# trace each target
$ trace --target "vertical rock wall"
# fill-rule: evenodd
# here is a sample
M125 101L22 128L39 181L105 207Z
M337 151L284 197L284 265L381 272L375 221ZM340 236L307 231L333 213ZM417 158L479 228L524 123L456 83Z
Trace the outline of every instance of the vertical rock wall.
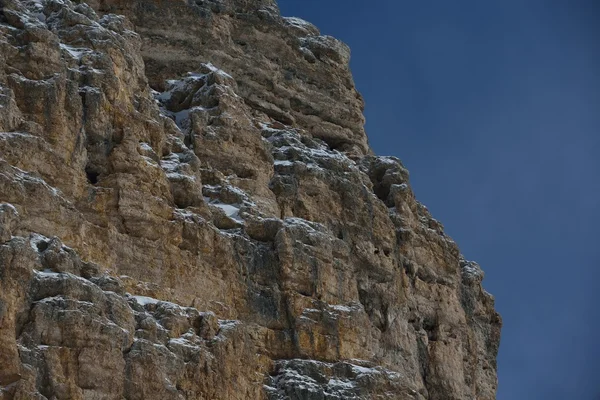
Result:
M0 399L494 399L496 388L496 361L501 323L490 296L480 287L483 274L477 263L466 261L441 226L413 196L405 169L397 158L372 156L363 128L362 101L351 80L348 47L301 19L280 17L276 3L268 0L120 1L0 0L0 371Z

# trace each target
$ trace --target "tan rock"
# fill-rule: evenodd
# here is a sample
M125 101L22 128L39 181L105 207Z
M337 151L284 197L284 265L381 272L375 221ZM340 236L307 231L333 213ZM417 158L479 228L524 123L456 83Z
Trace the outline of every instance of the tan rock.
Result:
M160 2L104 0L76 4L66 0L2 0L0 20L0 399L325 399L348 398L433 399L495 398L496 364L501 322L490 295L481 288L483 273L477 264L464 260L457 247L412 192L406 170L398 159L371 155L363 127L362 100L354 87L348 67L349 48L303 20L282 17L272 0L212 0L189 2Z

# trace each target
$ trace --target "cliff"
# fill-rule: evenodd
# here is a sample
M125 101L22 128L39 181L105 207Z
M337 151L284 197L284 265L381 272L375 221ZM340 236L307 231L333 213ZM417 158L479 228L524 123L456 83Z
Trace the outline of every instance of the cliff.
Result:
M0 381L1 399L495 399L496 363L501 323L491 296L480 287L483 274L477 263L466 261L441 225L413 195L406 170L397 158L373 156L363 128L362 98L356 91L348 65L349 47L299 18L282 18L274 0L93 0L78 3L67 0L0 0Z

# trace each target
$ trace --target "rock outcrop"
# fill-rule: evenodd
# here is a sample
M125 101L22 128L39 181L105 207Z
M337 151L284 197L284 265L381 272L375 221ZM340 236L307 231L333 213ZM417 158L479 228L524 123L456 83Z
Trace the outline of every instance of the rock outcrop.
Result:
M0 381L1 399L494 399L496 388L496 361L501 323L490 295L481 288L482 272L476 263L466 261L442 227L414 197L405 168L397 158L373 156L363 128L362 101L351 79L348 47L299 18L282 18L273 0L223 0L155 1L93 0L78 3L67 0L0 0Z

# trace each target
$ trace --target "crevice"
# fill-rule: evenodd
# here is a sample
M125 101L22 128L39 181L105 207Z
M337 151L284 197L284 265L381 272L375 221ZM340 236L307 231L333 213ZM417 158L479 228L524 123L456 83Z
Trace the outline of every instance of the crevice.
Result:
M85 169L86 176L88 181L91 185L95 185L98 183L98 179L100 174L96 171L91 166L87 166Z
M420 369L421 377L422 377L424 386L427 387L429 363L429 357L427 345L426 345L421 337L417 337L417 345L418 357Z
M430 342L434 342L438 340L438 323L437 318L429 316L423 319L422 326L425 331L426 331L428 338Z
M321 140L326 143L330 150L335 151L344 152L348 147L352 145L352 142L344 138L322 137L316 136Z
M45 241L41 240L36 243L36 247L39 253L46 251L45 250L49 248L49 243Z

